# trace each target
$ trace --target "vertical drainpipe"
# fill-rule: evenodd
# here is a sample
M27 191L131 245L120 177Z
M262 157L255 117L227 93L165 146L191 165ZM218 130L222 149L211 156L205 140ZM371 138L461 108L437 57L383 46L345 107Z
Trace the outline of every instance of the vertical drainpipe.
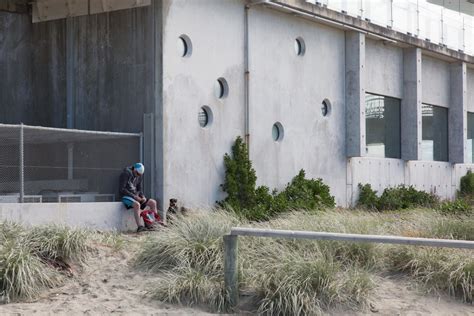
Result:
M245 105L245 143L247 143L248 155L250 150L250 138L249 115L249 58L249 35L248 18L248 14L250 7L249 5L245 5L244 26L244 65L245 69L244 76L244 95L245 101L244 99Z

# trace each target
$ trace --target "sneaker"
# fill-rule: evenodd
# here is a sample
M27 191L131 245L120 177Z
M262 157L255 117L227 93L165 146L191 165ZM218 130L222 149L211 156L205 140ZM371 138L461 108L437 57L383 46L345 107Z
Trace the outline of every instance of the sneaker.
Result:
M138 226L137 231L137 233L142 232L148 230L143 226Z

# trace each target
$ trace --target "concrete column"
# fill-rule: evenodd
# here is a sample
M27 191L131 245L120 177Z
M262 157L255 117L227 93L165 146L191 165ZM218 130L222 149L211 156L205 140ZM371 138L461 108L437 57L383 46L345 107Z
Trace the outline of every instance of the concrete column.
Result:
M467 159L466 145L467 141L467 72L466 63L456 63L450 66L450 104L448 118L449 151L449 161L453 163L464 163Z
M403 96L401 104L401 156L403 160L417 160L421 159L422 127L422 80L421 76L422 72L422 62L421 49L417 48L406 48L403 53L404 70L403 89Z
M361 33L349 31L345 33L345 88L346 118L346 153L348 157L360 157L366 155L366 141L365 136L366 132L365 115L365 35Z

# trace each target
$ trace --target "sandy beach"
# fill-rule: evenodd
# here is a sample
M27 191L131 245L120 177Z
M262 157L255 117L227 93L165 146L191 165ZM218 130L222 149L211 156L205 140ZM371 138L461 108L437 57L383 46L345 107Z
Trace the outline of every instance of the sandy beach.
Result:
M203 308L179 306L163 303L152 299L149 292L153 287L153 283L159 282L159 275L133 271L129 264L136 250L136 243L131 243L129 248L127 244L120 250L98 244L84 267L75 269L74 276L68 279L62 287L47 291L39 298L31 302L23 302L0 305L0 315L101 315L108 314L131 315L212 315ZM332 310L327 313L331 315L474 315L474 305L464 304L449 297L423 294L421 290L415 288L405 279L394 277L379 277L376 281L377 287L371 301L371 308L363 311ZM129 235L125 240L133 240L140 237Z

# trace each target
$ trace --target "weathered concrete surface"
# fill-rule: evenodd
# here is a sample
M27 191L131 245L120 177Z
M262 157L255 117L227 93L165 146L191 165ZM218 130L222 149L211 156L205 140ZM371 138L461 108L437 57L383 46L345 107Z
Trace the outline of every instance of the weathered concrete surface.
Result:
M3 80L0 86L0 111L3 123L24 123L32 125L59 127L73 127L65 122L68 114L74 118L73 126L80 129L136 132L140 132L142 128L143 114L154 111L154 17L152 7L147 7L120 11L103 14L32 24L28 15L0 12L0 72ZM67 113L66 102L72 102L72 113ZM71 90L66 85L73 83Z
M402 99L404 94L403 91L403 77L404 73L403 68L403 49L392 45L386 44L388 42L371 40L367 38L366 43L365 63L366 67L365 73L366 75L366 92Z
M226 152L230 152L233 142L237 136L244 136L244 2L231 0L173 1L163 1L163 118L163 145L164 159L163 182L163 199L167 205L168 199L173 197L191 206L209 206L222 199L223 195L219 187L224 178L223 156ZM192 56L182 58L177 47L179 38L183 33L192 40ZM213 112L213 121L210 126L203 128L198 124L198 114L201 107L207 105ZM223 99L217 99L214 92L215 83L219 77L225 78L229 86L229 95Z
M330 187L339 205L345 205L346 200L345 115L344 99L345 69L345 37L343 32L283 13L260 7L250 8L250 45L250 155L258 177L258 183L280 190L303 168L309 178L322 178ZM272 127L275 122L280 122L284 129L284 139L276 143L272 137ZM306 46L305 56L296 56L294 44L297 37L302 37ZM328 99L332 105L329 115L324 117L321 111L321 104L324 99Z
M365 103L366 81L366 71L365 67L366 61L366 54L365 35L360 33L350 31L345 33L345 88L346 128L346 155L349 157L358 157L366 155L366 140Z
M474 113L474 68L467 68L467 111L472 112Z
M52 224L65 225L70 227L85 228L95 230L108 231L112 230L123 231L136 229L136 225L131 211L127 211L122 203L116 202L114 203L27 203L22 204L12 203L4 203L0 204L0 221L10 221L26 225L43 225Z
M357 202L359 194L358 183L364 184L370 183L373 189L378 191L380 195L385 188L401 185L414 186L416 189L434 193L442 199L452 199L456 197L456 193L460 186L460 178L466 174L467 170L474 170L474 164L452 164L448 162L422 161L405 161L397 159L377 158L362 157L349 159L349 174L351 194L351 201L353 206Z
M449 125L448 132L449 137L448 141L449 147L449 160L453 163L463 163L467 161L467 90L467 71L465 63L460 63L450 65L450 108L448 114L448 127Z
M422 58L422 102L427 104L445 107L450 107L450 72L449 63L423 55Z
M416 160L421 159L422 121L422 61L421 50L417 48L408 48L403 50L403 63L404 67L403 78L403 91L404 93L401 104L401 158L405 160Z

